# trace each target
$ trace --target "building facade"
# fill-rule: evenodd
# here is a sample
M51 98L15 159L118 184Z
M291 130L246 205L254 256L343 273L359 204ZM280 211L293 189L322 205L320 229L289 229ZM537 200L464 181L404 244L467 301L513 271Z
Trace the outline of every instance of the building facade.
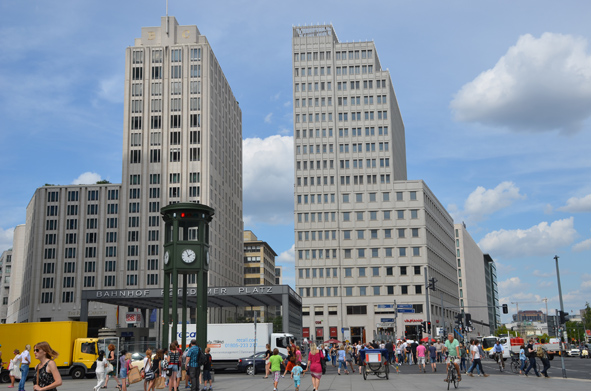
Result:
M488 307L487 292L481 288L485 282L486 277L484 255L476 243L467 231L464 223L455 225L456 254L458 273L458 289L460 305L461 310L471 315L471 318L473 330L468 332L468 336L486 336L490 335L489 314Z
M242 212L242 138L241 111L209 43L196 26L180 26L174 17L162 17L160 26L142 28L141 35L126 51L124 102L122 183L68 186L47 186L37 189L27 209L24 267L34 272L24 275L21 301L13 307L14 321L67 320L80 318L80 290L154 288L163 286L161 248L164 239L160 209L168 204L180 202L204 203L215 209L215 216L210 226L210 255L209 286L237 286L243 283ZM90 327L113 327L124 322L125 311L121 311L119 320L115 315L118 311L110 305L95 303L90 308ZM223 321L224 311L210 310L211 322Z
M458 309L457 269L455 256L453 220L424 182L407 180L406 165L405 132L389 72L383 69L373 42L339 42L332 25L293 27L294 174L296 288L303 300L304 337L317 341L332 338L354 341L364 341L399 336L418 337L418 324L426 320L425 274L438 280L436 296L431 299L432 318L450 325ZM406 312L395 310L402 305Z
M256 235L250 230L244 230L244 286L263 286L276 285L275 276L275 258L277 255L268 243L258 239ZM265 318L273 315L277 312L275 308L248 307L245 312L246 318L253 318L255 310L258 316Z
M499 306L499 299L497 279L496 266L492 257L488 254L484 254L485 272L485 283L488 307L489 308L488 313L490 329L491 335L495 332L497 328L501 326L501 318Z
M10 284L10 279L12 267L12 248L3 252L0 256L0 324L6 323L6 317L7 313L9 296Z

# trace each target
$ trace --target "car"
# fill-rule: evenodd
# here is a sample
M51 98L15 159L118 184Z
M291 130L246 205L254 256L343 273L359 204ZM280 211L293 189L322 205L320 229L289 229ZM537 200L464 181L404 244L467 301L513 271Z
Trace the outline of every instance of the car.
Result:
M255 367L256 373L263 374L265 373L265 360L266 352L258 352L253 355L243 358L239 359L236 368L238 372L243 372L249 375L253 375L253 360L255 363ZM305 370L307 366L305 362L302 362L301 367ZM285 355L281 353L278 354L282 357L282 361L286 359ZM281 364L281 370L282 372L286 369L283 364Z
M579 357L581 353L579 348L574 348L567 351L567 356L572 357Z

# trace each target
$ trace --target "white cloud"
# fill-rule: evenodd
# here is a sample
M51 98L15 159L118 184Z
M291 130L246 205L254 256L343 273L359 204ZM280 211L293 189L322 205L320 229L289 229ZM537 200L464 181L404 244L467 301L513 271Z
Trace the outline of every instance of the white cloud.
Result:
M292 245L290 249L287 250L280 253L276 259L276 264L293 264L295 261L295 245Z
M480 221L485 217L497 211L508 207L517 200L526 198L526 195L520 194L520 190L513 182L505 181L498 185L493 189L489 189L479 186L469 195L464 204L464 210L459 210L457 206L453 204L449 205L448 209L456 221L466 220L469 221Z
M5 230L5 229L0 228L0 254L4 251L10 248L12 248L14 231L14 227Z
M580 198L576 197L572 197L568 199L566 205L558 208L559 211L572 212L570 213L581 212L591 212L591 194L585 196Z
M543 278L547 278L555 276L555 272L549 272L545 273L541 271L536 269L537 270L534 270L532 274L537 277Z
M274 135L264 139L256 138L250 138L243 140L243 181L244 217L245 225L261 222L272 224L288 224L293 222L293 137L287 136Z
M574 245L571 249L575 252L579 252L591 250L591 239L587 239Z
M110 102L115 103L122 103L124 94L123 89L124 81L120 74L104 79L99 82L99 89L98 93L99 97Z
M101 181L101 177L100 174L95 173L91 172L86 172L82 174L77 178L72 181L72 184L76 185L85 184L94 184L99 181Z
M271 121L273 113L270 113L265 116L264 121L266 123L271 123Z
M574 227L574 217L555 221L550 224L543 222L527 229L506 230L502 229L488 233L478 244L484 252L494 254L496 256L509 258L533 256L548 256L555 252L558 248L570 245L574 240L577 233Z
M519 277L511 277L506 280L498 283L499 289L505 294L523 290L528 285L521 281Z
M551 204L546 204L544 208L544 214L552 214L553 210L553 208Z
M472 81L464 85L456 94L450 105L456 120L467 122L475 122L498 127L507 127L514 130L545 131L560 129L565 132L572 132L580 129L583 121L591 115L591 57L587 53L587 42L585 38L546 32L538 39L529 34L520 37L515 45L509 48L506 54L502 56L492 69L484 71Z

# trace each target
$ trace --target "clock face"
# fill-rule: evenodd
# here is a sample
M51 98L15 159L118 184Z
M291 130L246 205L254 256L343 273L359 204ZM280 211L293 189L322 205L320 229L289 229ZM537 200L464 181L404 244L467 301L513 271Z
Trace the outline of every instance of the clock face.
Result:
M167 264L169 263L169 258L170 256L168 251L166 251L164 255L164 263Z
M195 261L196 256L194 251L190 249L187 249L182 252L182 261L186 263L191 263Z

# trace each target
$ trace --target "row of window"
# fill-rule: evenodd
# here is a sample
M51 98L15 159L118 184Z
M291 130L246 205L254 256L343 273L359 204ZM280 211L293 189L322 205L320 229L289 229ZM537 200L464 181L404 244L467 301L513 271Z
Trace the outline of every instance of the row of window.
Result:
M347 306L346 309L347 315L367 315L367 305L355 305L353 306ZM324 315L324 306L314 306L314 315L318 316L320 315ZM338 315L338 306L328 306L328 315ZM423 304L413 304L412 307L414 309L414 313L423 313ZM310 307L304 306L302 309L302 316L310 316ZM382 311L375 309L374 314L395 313L392 311ZM317 330L323 327L316 327ZM304 327L305 330L310 328ZM331 329L336 328L337 327L331 327ZM318 330L317 333L318 336Z
M382 248L370 248L344 249L342 250L344 259L353 259L353 252L355 251L357 259L372 258L377 258L384 257L389 258L394 257L394 247L386 247ZM310 249L308 250L298 250L298 260L323 259L327 259L336 258L336 249ZM401 257L407 256L407 247L397 247L398 251L398 256ZM421 254L420 247L411 247L411 256L420 256Z
M309 131L305 129L301 129L301 138L317 138L321 137L326 138L327 136L327 129L309 129ZM364 136L362 128L353 127L351 130L351 137L359 137ZM388 136L388 126L378 126L377 129L377 136L383 136L381 135ZM376 136L376 127L365 127L365 137ZM338 133L339 137L349 137L349 128L339 128ZM300 138L300 130L296 129L295 136L296 140ZM332 128L328 128L328 137L333 137L333 132Z
M344 50L335 52L335 60L344 60L348 59L352 60L357 59L369 59L373 58L373 49L368 49L366 50ZM294 62L307 61L314 61L331 60L331 51L322 51L314 52L308 52L294 53Z
M132 64L142 64L144 56L144 50L133 50L132 53ZM175 48L171 49L170 60L172 62L182 62L182 48ZM163 53L162 49L154 49L151 51L152 59L152 63L162 63L163 59ZM201 61L201 48L190 48L190 55L189 59L192 61Z
M423 285L389 285L385 286L373 286L369 287L365 286L351 287L343 287L344 292L344 296L366 296L371 295L375 296L388 295L399 295L422 294L423 290ZM299 293L301 297L325 297L338 296L338 287L307 287L305 288L299 288ZM398 292L397 293L395 287L399 287Z
M135 116L130 118L130 130L143 130L143 118L139 116ZM182 124L182 119L181 114L172 114L170 117L169 128L174 129L181 128ZM193 128L194 127L201 127L201 114L189 114L189 126ZM150 116L150 126L152 130L162 128L162 116Z
M392 238L392 228L388 228L384 229L371 229L367 230L363 229L354 231L350 230L342 230L344 240L359 239L361 240L366 239L378 239L383 238L387 239ZM297 233L298 241L315 241L330 240L329 233L337 231L330 231L299 231ZM381 231L383 235L379 235ZM323 232L324 232L324 239L323 236Z
M182 162L182 153L181 148L171 147L169 153L169 162ZM201 147L193 147L188 149L189 155L189 161L201 161ZM141 164L142 150L130 150L130 164ZM150 163L160 163L161 159L161 149L150 149Z
M386 276L394 276L394 266L381 267L379 266L374 266L372 267L359 267L355 268L351 267L347 267L343 268L345 277L353 277L353 270L357 268L357 277L363 277L370 276L375 277L379 277L384 271ZM299 279L320 278L334 278L338 277L337 272L338 268L298 268L298 275ZM421 266L399 266L399 275L402 276L408 275L408 268L412 268L414 275L421 275Z

